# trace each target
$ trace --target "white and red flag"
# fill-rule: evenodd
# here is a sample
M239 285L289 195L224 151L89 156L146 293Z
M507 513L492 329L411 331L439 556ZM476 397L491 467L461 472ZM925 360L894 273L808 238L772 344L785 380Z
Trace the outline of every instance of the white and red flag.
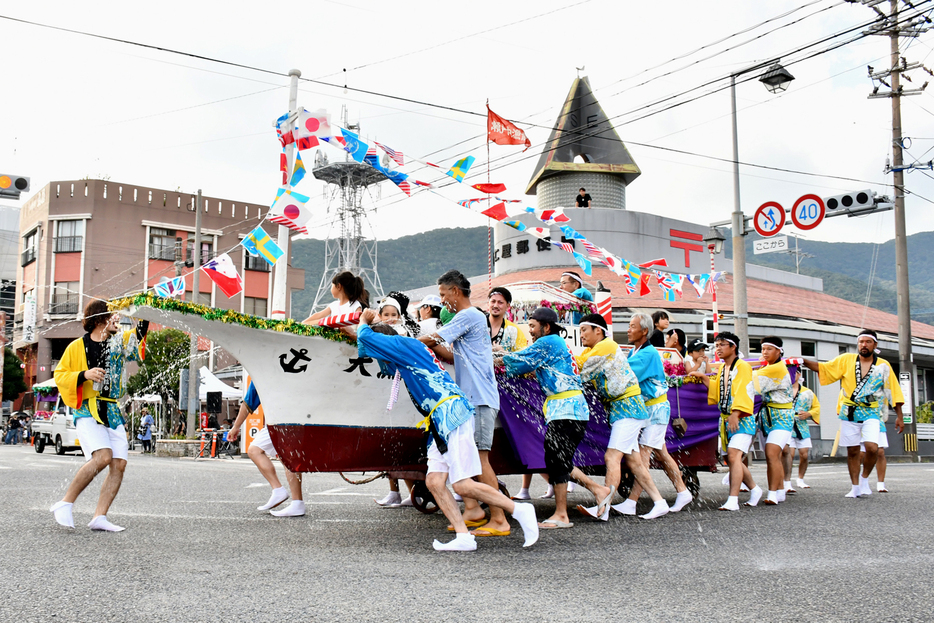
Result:
M501 117L492 111L487 104L488 116L488 141L501 145L525 145L526 150L532 145L524 131L511 122Z
M208 275L208 276L224 293L229 299L242 291L243 282L241 277L238 273L229 255L225 253L209 261L200 268Z

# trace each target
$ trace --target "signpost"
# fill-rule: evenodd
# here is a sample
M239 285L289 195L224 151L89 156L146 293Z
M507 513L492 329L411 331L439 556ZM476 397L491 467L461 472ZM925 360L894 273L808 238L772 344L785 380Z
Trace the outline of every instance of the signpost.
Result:
M900 388L905 399L905 401L902 407L903 420L904 424L911 424L913 420L913 412L912 408L913 400L911 377L912 376L910 372L899 372L899 380Z
M824 218L826 211L824 201L819 196L812 194L805 194L796 201L791 210L791 218L794 225L802 230L811 230L818 226Z
M785 212L783 207L777 202L772 201L762 204L756 211L753 219L753 223L757 233L766 238L776 235L781 230L785 223Z
M760 254L776 252L783 252L788 250L788 236L776 236L771 238L759 240L754 240L754 254Z

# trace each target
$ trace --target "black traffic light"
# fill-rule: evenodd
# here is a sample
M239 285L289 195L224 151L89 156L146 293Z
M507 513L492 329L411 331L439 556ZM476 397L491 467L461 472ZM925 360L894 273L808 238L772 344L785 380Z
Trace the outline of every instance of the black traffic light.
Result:
M848 211L863 210L867 208L872 208L874 203L874 196L872 190L861 190L830 197L824 199L825 205L828 212L840 210Z

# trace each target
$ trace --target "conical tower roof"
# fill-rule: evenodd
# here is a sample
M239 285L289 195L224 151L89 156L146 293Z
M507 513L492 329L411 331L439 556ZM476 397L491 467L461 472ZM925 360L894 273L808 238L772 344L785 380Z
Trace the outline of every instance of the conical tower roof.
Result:
M544 179L567 172L588 172L612 174L622 176L627 185L642 173L594 96L587 77L574 80L548 141L527 187L526 194L536 194L538 184ZM575 156L581 156L585 162L574 163Z

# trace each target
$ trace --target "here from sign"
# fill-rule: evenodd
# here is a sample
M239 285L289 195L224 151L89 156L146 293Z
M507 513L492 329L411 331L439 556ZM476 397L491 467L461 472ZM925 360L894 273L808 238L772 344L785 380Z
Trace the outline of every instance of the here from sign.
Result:
M788 236L777 236L768 239L754 240L754 254L759 254L788 251Z

